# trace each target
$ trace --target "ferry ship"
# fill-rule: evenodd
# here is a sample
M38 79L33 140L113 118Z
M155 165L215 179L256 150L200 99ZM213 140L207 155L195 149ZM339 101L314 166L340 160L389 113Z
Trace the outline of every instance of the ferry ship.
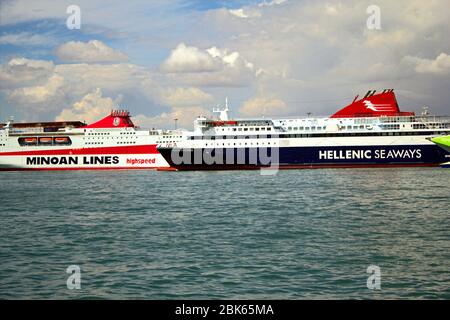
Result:
M78 121L56 122L16 123L12 121L0 125L0 170L85 170L118 169L164 169L170 167L157 150L157 143L173 141L181 138L181 133L176 131L148 130L141 129L134 125L128 111L122 110L113 110L109 115L98 121L89 125Z
M260 119L230 119L228 105L223 110L212 110L221 114L218 120L201 117L197 118L194 123L194 131L188 133L175 144L159 143L158 150L170 165L177 170L210 170L233 169L252 169L270 167L285 169L294 168L336 168L359 167L435 166L444 162L450 151L440 148L426 138L438 135L448 135L450 131L450 117L430 116L427 111L418 116L413 112L401 112L393 89L386 89L379 93L374 90L369 91L361 99L357 95L352 103L338 111L330 117L322 118Z

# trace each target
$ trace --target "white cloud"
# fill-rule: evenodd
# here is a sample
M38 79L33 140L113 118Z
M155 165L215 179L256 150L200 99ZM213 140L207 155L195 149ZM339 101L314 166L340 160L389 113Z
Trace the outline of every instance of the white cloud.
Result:
M246 14L244 12L243 8L238 8L240 9L230 9L229 11L231 14L236 16L237 17L242 18L246 18L250 17Z
M178 107L174 108L169 112L164 112L157 116L151 117L144 115L140 114L134 117L133 118L134 123L142 127L149 128L164 128L173 129L175 125L175 119L177 119L177 127L186 129L191 130L193 129L193 121L199 116L210 116L210 112L202 107L194 107Z
M450 55L445 53L441 53L434 59L425 59L416 57L408 56L405 57L405 61L413 64L416 72L422 74L450 74Z
M113 62L124 61L128 60L127 55L106 45L102 42L98 40L92 40L88 42L72 41L68 42L58 47L55 51L56 56L62 61L73 62Z
M167 73L167 79L173 82L193 86L218 87L238 87L248 85L251 81L251 79L256 77L257 72L254 71L254 65L245 59L236 51L231 51L227 49L221 49L214 47L204 50L191 46L189 47L182 43L175 48L167 59L163 63L161 69Z
M161 102L168 105L172 107L178 107L198 105L203 105L206 103L210 103L213 101L213 97L209 94L198 88L192 87L187 88L167 88L161 90L160 98Z
M284 3L288 1L286 0L273 0L271 1L264 1L258 4L258 6L262 7L266 6L270 6L279 5Z
M450 100L450 80L447 63L450 46L448 39L448 18L450 10L446 0L402 0L396 1L378 0L382 16L382 29L378 31L366 29L367 3L355 0L299 1L265 1L258 5L257 1L234 11L223 8L191 13L181 10L167 18L158 10L141 10L150 4L140 2L134 6L118 3L95 10L95 1L79 1L84 13L83 27L94 20L103 25L110 23L112 32L135 33L138 39L147 39L145 46L134 47L134 52L128 51L132 57L145 57L147 52L157 52L156 57L168 47L174 49L164 62L140 59L161 68L146 69L131 63L126 64L102 65L92 63L71 65L63 64L39 68L34 71L27 64L11 66L6 63L0 66L0 85L5 92L21 87L44 86L55 72L64 78L63 90L65 107L70 106L97 87L102 88L105 94L112 96L126 91L132 93L141 92L150 101L155 101L169 110L170 93L177 97L177 87L188 91L178 90L179 95L188 94L190 88L196 88L214 97L228 96L234 101L243 101L249 97L279 97L292 115L311 111L315 114L330 114L346 102L297 103L296 101L329 101L336 98L353 97L370 89L395 88L397 93L414 92L417 98L407 101L409 109L423 105L442 106L434 112L445 112ZM0 24L40 18L51 14L60 19L65 18L64 9L44 0L33 2L19 0L12 2L1 2ZM154 32L157 36L148 36L149 24L164 26ZM196 106L204 106L209 101L200 99ZM176 20L177 30L188 30L181 33L172 30ZM117 19L118 15L134 19ZM253 20L252 12L259 16ZM130 42L125 43L130 51ZM259 110L254 106L249 110Z
M240 55L237 51L234 51L230 53L229 54L228 49L222 49L222 50L216 47L212 47L206 50L206 52L214 58L219 58L225 66L232 67L240 67L247 68L251 70L253 69L253 64L247 61L243 58Z
M254 116L258 117L265 116L279 116L285 114L288 110L287 104L283 100L276 98L259 97L255 97L248 100L244 103L240 109L240 113L246 116Z
M120 101L121 97L120 96L114 100L109 97L103 97L101 89L97 88L92 92L85 95L80 101L76 102L69 108L62 110L60 114L55 118L55 121L69 121L74 120L85 121L88 123L92 123L101 119L107 115L113 109L117 109L117 106Z
M232 16L243 19L252 18L258 18L262 15L260 11L254 8L248 7L244 7L246 8L232 9L228 10L228 11Z
M32 60L24 58L13 58L7 63L0 65L0 88L4 89L25 86L45 81L53 74L54 68L53 62L41 60Z
M151 82L150 74L145 68L132 64L127 63L111 64L91 64L83 63L81 64L60 64L55 66L55 73L59 74L63 76L68 90L74 94L83 94L97 87L113 91L134 90L142 90L142 88Z
M127 93L132 95L140 94L140 99L144 99L143 104L153 105L157 104L162 105L158 108L169 110L158 116L141 115L140 119L147 119L146 123L161 124L170 117L175 116L179 117L181 124L187 124L193 121L192 113L205 113L203 107L212 103L214 99L210 94L199 88L190 86L186 87L176 86L160 77L159 81L154 81L149 71L142 67L128 63L112 64L55 64L46 61L15 58L0 66L0 78L2 82L2 89L6 94L7 99L19 110L23 111L27 119L37 120L44 115L48 118L48 114L55 113L57 120L84 120L90 122L97 120L109 112L120 100ZM109 96L118 96L115 100L103 96L103 92L107 92ZM148 107L147 112L155 114L155 110ZM129 106L133 111L133 104Z
M251 95L257 96L260 89L274 96L282 98L291 114L304 114L310 111L316 114L330 114L342 105L331 102L314 103L296 103L295 101L318 101L338 99L346 96L350 99L359 93L378 88L396 88L398 92L413 91L427 94L432 99L426 103L436 106L437 111L450 101L450 93L443 88L450 81L446 65L447 57L440 53L450 53L450 43L448 39L448 19L450 8L444 0L436 0L424 2L419 0L397 1L380 0L377 4L381 7L382 29L378 31L366 29L366 9L368 4L360 1L348 1L330 0L326 1L289 1L279 5L271 4L245 6L237 13L246 15L253 10L260 10L261 16L257 19L236 19L228 11L216 10L207 13L201 23L210 26L207 33L216 35L215 42L226 48L231 48L252 63L259 72L257 77L248 78L248 89ZM436 57L440 55L440 59L418 60L409 65L404 61L404 56L419 57ZM430 79L425 80L419 76L430 72L444 76L446 81ZM419 100L408 103L408 108L415 108L425 102Z
M17 33L7 33L0 36L0 45L4 45L27 46L34 46L51 45L56 43L56 39L49 36L38 34L34 34L30 32L21 32Z
M378 32L367 32L366 35L365 46L368 48L372 48L375 50L379 50L379 48L384 48L393 44L398 47L402 46L407 45L415 40L415 35L412 30L402 29L397 29L397 30Z
M61 90L64 82L64 78L56 74L54 74L42 85L14 89L10 94L10 98L22 104L31 103L29 104L37 105L51 101L56 101L63 97L64 92Z
M167 72L175 73L192 72L208 72L218 70L222 67L219 62L206 52L203 51L198 48L190 46L186 46L184 43L180 43L171 53L169 57L164 61L162 65L162 69Z
M123 94L139 95L140 99L144 99L141 105L147 104L151 105L154 100L158 98L159 90L154 84L147 69L139 66L127 63L111 64L54 64L50 61L34 60L19 58L15 58L4 64L0 65L0 72L1 88L8 102L23 113L27 118L35 120L41 118L45 114L48 120L48 114L58 114L64 108L68 108L88 94L99 88L106 92L117 96Z

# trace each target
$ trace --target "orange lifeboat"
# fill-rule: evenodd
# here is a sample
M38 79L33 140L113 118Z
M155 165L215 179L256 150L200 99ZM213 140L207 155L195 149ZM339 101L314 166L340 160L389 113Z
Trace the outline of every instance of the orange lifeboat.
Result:
M69 139L66 137L56 137L55 140L56 143L60 144L64 144L69 142Z
M52 138L48 137L43 137L39 138L39 143L44 144L51 144L52 142Z
M29 138L26 138L24 139L25 143L30 144L35 144L37 142L37 138L33 137Z

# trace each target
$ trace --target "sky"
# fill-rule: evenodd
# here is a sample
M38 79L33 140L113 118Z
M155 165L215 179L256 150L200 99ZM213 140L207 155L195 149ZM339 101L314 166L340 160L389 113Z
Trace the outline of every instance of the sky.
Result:
M211 116L212 107L223 106L227 96L232 115L237 118L260 117L298 117L311 113L316 116L328 116L351 102L356 95L364 95L366 91L394 87L401 110L420 113L423 106L428 106L431 113L450 116L450 0L369 0L254 0L250 1L152 0L107 1L85 0L0 0L0 121L13 117L16 121L69 120L95 121L114 109L130 109L136 123L144 127L173 128L175 118L180 126L191 130L193 120L200 115ZM69 29L66 22L71 15L66 9L75 4L80 10L80 29ZM380 9L379 28L369 28L366 21L374 17L367 10L373 4Z

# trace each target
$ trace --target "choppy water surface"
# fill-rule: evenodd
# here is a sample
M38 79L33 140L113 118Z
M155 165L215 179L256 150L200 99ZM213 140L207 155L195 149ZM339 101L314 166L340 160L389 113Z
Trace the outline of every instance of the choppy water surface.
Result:
M0 298L54 298L223 299L386 298L450 298L450 215L449 204L450 170L434 169L301 170L283 171L274 176L263 176L257 171L225 172L163 172L141 171L91 172L1 172L0 200ZM381 291L371 291L366 286L368 265L378 265L381 269ZM81 267L81 290L68 290L66 269L70 264Z

